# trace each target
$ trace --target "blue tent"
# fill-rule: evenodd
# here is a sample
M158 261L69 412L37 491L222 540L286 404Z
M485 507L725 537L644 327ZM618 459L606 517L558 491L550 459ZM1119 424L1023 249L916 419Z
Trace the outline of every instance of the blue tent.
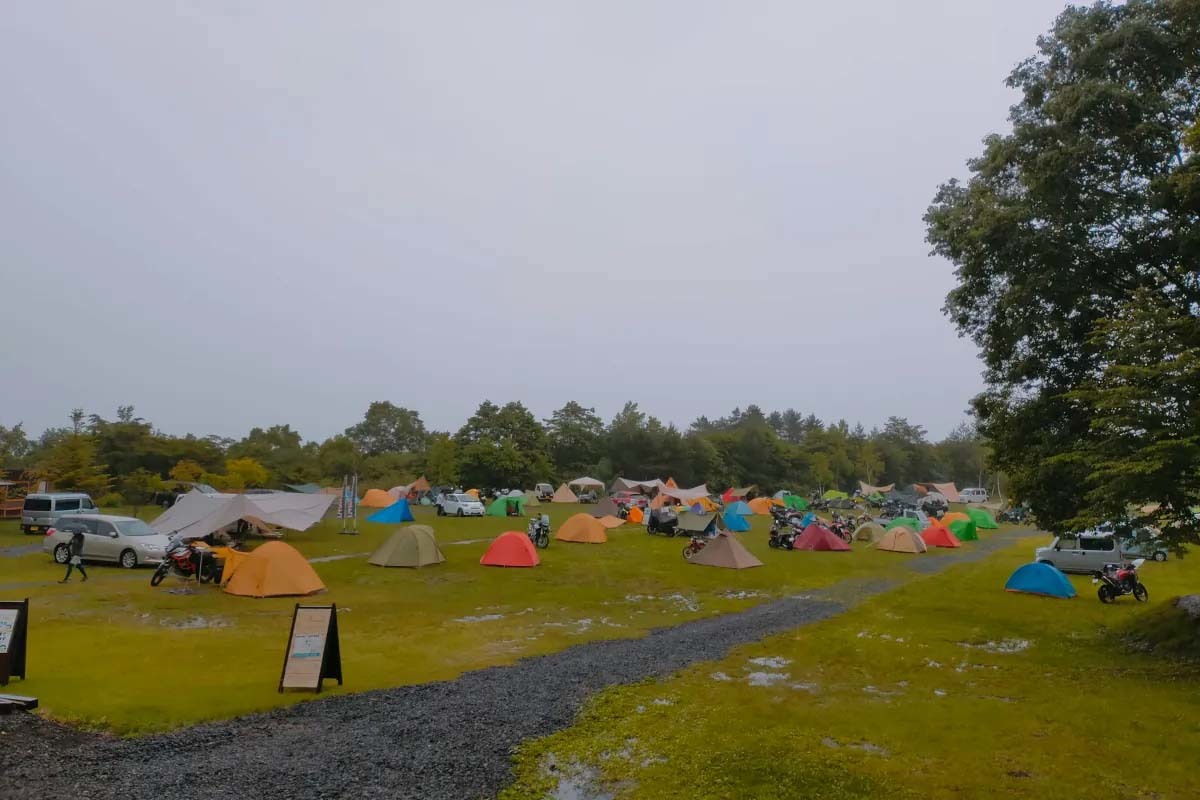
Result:
M406 499L402 498L392 505L378 511L366 518L369 522L392 523L414 521L414 517Z
M690 507L690 511L697 514L701 514L705 513L703 508L698 502Z
M819 521L815 513L810 511L802 519L800 525L799 530L804 530L809 525Z
M748 531L752 528L749 523L742 514L730 510L726 510L723 517L726 526L730 531L741 532Z
M1006 591L1035 594L1059 598L1073 598L1077 595L1074 587L1064 574L1053 565L1042 563L1029 563L1018 568L1010 577L1004 587Z
M751 516L755 513L750 508L748 504L743 501L739 500L730 504L726 509L726 514L733 514L745 516Z

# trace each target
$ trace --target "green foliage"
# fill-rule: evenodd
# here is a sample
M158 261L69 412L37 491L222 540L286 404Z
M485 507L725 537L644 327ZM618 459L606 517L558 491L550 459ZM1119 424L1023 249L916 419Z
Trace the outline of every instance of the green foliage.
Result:
M86 492L95 498L108 491L111 479L105 467L97 460L97 446L93 437L83 434L71 434L56 444L37 467L38 474L53 483L57 490Z
M501 408L485 400L454 437L459 450L459 467L462 480L472 486L493 487L527 486L549 477L552 471L546 432L524 405L518 402L511 402Z
M0 468L8 468L22 466L33 448L20 422L10 427L0 425Z
M120 495L126 504L134 507L136 515L140 508L150 502L154 494L164 488L164 481L156 474L144 469L139 468L121 478L118 483Z
M205 471L204 467L197 462L189 459L185 459L178 462L169 470L169 477L179 481L196 482L200 480Z
M336 436L327 440L320 445L317 455L320 475L332 478L344 475L358 473L362 462L361 455L353 440L346 436Z
M370 404L362 422L346 429L345 434L364 455L377 455L387 452L421 452L426 446L427 432L418 412L396 406L388 401L377 401Z
M424 474L433 485L456 485L459 481L458 452L456 442L446 434L438 434L431 438L426 456Z
M1106 511L1096 504L1100 487L1121 492L1109 506L1169 501L1176 490L1169 485L1170 470L1153 469L1158 478L1133 484L1108 482L1080 457L1080 443L1100 434L1093 426L1098 396L1078 391L1112 378L1105 371L1112 349L1103 332L1107 320L1124 316L1135 297L1152 297L1174 318L1194 317L1200 304L1200 181L1195 129L1200 98L1200 15L1196 0L1137 0L1119 5L1103 2L1087 8L1070 7L1038 43L1039 54L1019 65L1008 81L1023 97L1010 114L1012 133L989 137L966 186L953 181L942 186L927 214L928 237L936 252L956 264L958 285L947 297L946 310L959 329L980 345L986 365L987 390L973 401L982 433L993 443L995 464L1011 475L1015 492L1030 502L1040 522L1057 531ZM1105 403L1133 401L1110 392Z
M570 401L553 413L551 419L544 421L549 444L549 453L561 477L568 480L588 472L597 464L603 453L604 423L592 408L586 408L575 401Z
M267 469L255 459L247 457L229 459L226 464L227 485L234 486L238 488L264 488L270 480L270 475Z

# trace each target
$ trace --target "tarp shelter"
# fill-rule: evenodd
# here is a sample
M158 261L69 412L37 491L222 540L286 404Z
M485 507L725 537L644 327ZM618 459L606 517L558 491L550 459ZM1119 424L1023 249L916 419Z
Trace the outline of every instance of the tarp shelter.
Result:
M822 499L827 500L836 500L849 499L849 495L845 492L836 490L826 490L822 496Z
M630 508L627 517L627 521L634 524L641 524L644 520L644 513L639 506L634 506Z
M737 569L742 569L763 566L762 562L747 550L744 545L736 535L729 533L721 533L690 559L690 563L703 566Z
M1067 577L1053 565L1038 562L1025 564L1017 569L1010 577L1004 587L1007 592L1026 593L1064 599L1075 598L1076 590Z
M387 491L380 489L369 489L359 504L365 507L376 508L386 508L396 502L396 498Z
M751 526L745 515L728 510L723 513L723 520L726 528L731 531L740 532L750 531Z
M949 529L959 541L978 541L977 525L971 520L964 521L960 520L950 523Z
M731 487L724 492L721 496L723 502L727 504L735 500L743 500L754 490L754 486L748 487Z
M607 543L607 536L605 528L600 522L588 514L584 513L578 513L569 518L555 533L555 539L560 541L580 543Z
M402 498L386 508L376 512L365 519L370 522L389 523L397 523L414 521L414 517L409 506L407 499Z
M303 484L284 484L285 488L293 492L307 494L315 494L321 492L321 487L312 483L305 483Z
M956 521L969 520L970 518L966 513L960 512L950 512L945 514L941 517L941 521L943 524L948 526Z
M860 493L864 496L869 496L873 494L885 495L894 489L895 483L884 486L874 486L859 480Z
M621 478L616 478L613 483L611 489L612 493L622 491L643 492L648 493L662 488L663 484L661 480L655 479L640 481Z
M524 496L526 499L526 505L529 507L537 507L541 505L541 503L536 494L536 493L531 490L524 491Z
M897 517L890 522L885 526L885 530L890 531L898 527L906 527L915 532L919 532L920 524L916 519L905 517Z
M257 548L242 562L226 585L224 591L233 595L253 597L299 596L314 594L326 588L313 568L297 550L284 542L270 541Z
M388 494L392 496L394 499L407 498L409 495L409 485L402 485L393 487L388 490Z
M533 544L525 532L509 531L501 534L493 542L480 560L480 565L508 567L535 567L541 562Z
M564 482L552 495L551 502L556 503L578 503L578 497L568 487Z
M921 536L906 527L900 526L889 531L875 544L876 550L914 554L927 552L927 546Z
M396 530L368 559L371 564L384 567L421 567L445 562L445 558L437 544L433 529L423 525L413 525Z
M966 514L978 529L996 529L999 527L995 519L986 509L971 507L966 510Z
M770 515L773 504L770 499L760 497L749 501L748 506L755 515Z
M871 543L876 543L882 539L886 534L885 529L877 523L873 522L867 522L855 529L853 536L855 541L863 541Z
M568 487L578 487L586 489L595 489L602 490L604 486L603 482L593 478L587 477L581 477L569 482Z
M745 501L738 500L729 504L725 510L726 514L734 514L746 516L752 515L755 513Z
M685 533L713 535L723 524L716 513L698 513L690 512L679 515L676 533Z
M598 518L598 522L607 529L613 529L621 526L625 524L625 520L613 515L607 515L602 517Z
M304 531L321 520L335 498L327 494L276 493L257 495L207 494L194 491L184 495L169 509L149 524L157 532L169 535L177 534L184 539L199 538L224 528L242 519L251 518L273 525L297 531Z
M961 546L960 542L949 529L942 525L932 525L920 534L922 538L928 546L944 547L949 548L956 548Z
M703 484L687 489L676 487L668 487L664 486L660 491L660 496L665 496L676 499L682 504L689 505L700 500L702 498L706 501L712 502L708 499L709 492L706 485Z
M787 495L783 500L785 507L790 509L803 511L808 509L809 505L807 501L801 495Z
M588 513L597 518L605 516L618 516L619 509L616 503L610 498L606 497L601 500L590 509Z
M509 515L509 509L513 507L518 515L523 515L525 512L524 507L526 503L524 495L518 496L507 495L498 497L489 504L485 510L485 514L491 516L505 517Z
M820 551L848 551L852 548L843 540L827 528L821 525L814 523L807 526L800 535L794 540L793 549L797 550Z

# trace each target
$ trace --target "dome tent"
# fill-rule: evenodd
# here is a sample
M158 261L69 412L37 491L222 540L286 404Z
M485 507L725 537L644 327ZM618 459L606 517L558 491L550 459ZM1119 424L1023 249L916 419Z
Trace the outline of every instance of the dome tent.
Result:
M226 585L224 591L233 595L254 597L303 596L323 591L326 587L310 564L296 549L281 541L270 541L252 551L241 563L233 576Z
M366 521L382 523L393 523L408 522L415 521L409 505L407 499L402 498L391 505L372 514L366 518Z
M509 531L501 534L494 540L480 560L480 565L510 567L535 567L541 562L533 544L525 532Z
M415 525L397 529L367 560L374 565L384 567L421 567L445 562L445 558L437 544L432 527L421 525Z
M1004 587L1008 592L1033 594L1064 599L1074 598L1076 594L1074 587L1066 576L1053 565L1039 562L1025 564L1018 568L1010 577Z

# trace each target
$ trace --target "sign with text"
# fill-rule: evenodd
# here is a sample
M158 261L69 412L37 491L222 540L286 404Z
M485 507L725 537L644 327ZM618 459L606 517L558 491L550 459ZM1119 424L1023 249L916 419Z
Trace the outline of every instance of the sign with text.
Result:
M338 633L336 604L328 606L304 606L296 604L279 686L280 693L289 688L321 691L323 679L335 679L342 685L342 673Z
M19 601L0 601L0 686L6 685L12 677L26 678L26 654L29 600Z

